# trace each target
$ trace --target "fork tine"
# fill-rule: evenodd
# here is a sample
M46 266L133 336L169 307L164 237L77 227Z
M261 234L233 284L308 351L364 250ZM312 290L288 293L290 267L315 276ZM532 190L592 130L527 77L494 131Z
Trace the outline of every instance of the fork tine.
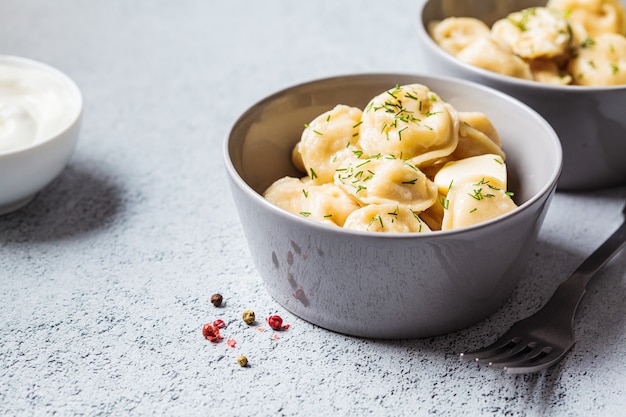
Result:
M527 362L514 365L509 365L503 369L509 374L513 374L528 373L540 371L549 367L560 361L569 351L571 347L564 349L553 349L551 352Z
M505 354L515 347L521 342L521 338L517 336L513 336L511 331L509 330L497 340L488 346L471 351L464 352L460 354L460 359L468 361L483 361L483 359Z
M526 355L530 353L535 346L532 342L525 341L520 338L519 337L517 343L511 346L507 349L500 352L484 358L476 359L477 362L482 364L486 363L490 365L507 362L514 361L518 358Z
M549 354L553 349L552 347L539 344L535 342L530 342L532 343L520 344L520 345L516 352L507 357L489 359L488 366L495 368L511 368L535 361Z

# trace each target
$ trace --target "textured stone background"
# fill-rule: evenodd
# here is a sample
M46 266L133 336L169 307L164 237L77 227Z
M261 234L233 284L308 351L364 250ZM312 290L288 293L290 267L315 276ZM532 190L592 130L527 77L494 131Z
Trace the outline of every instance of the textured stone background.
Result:
M586 193L557 193L523 280L509 302L489 319L469 329L438 338L400 341L367 340L330 333L290 315L268 296L253 266L226 183L221 154L222 142L234 120L251 104L276 90L310 79L355 72L413 72L421 70L415 28L417 2L409 0L309 2L283 1L163 1L1 0L0 53L25 56L48 62L72 76L83 90L86 105L81 141L67 169L23 210L0 218L0 415L80 415L84 416L139 415L327 415L616 416L626 408L626 283L626 254L618 255L591 283L576 320L577 344L564 361L552 369L535 375L511 376L458 361L457 353L492 341L514 322L538 309L557 286L620 222L626 187ZM278 312L292 327L281 334L244 325L238 317L249 307L261 318ZM201 324L219 318L229 323L222 333L238 342L234 348L202 339ZM213 292L222 292L226 304L217 310L208 301ZM247 354L251 367L239 368L235 358Z

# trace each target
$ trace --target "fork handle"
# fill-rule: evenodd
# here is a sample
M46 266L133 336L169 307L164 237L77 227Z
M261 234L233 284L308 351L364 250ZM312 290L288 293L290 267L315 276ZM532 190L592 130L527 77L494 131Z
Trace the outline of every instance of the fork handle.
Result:
M573 320L577 308L579 303L586 291L586 287L589 281L598 270L604 265L623 247L626 242L626 221L624 221L618 229L599 247L580 265L568 279L560 284L554 294L546 305L542 310L548 310L554 315L555 308L562 314L571 314Z

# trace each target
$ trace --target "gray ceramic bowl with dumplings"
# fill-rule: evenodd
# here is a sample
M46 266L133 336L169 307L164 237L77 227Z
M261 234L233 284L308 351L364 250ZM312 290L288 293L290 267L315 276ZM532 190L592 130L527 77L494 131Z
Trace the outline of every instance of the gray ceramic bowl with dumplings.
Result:
M445 334L477 323L498 309L512 293L523 273L557 184L562 162L561 146L555 132L543 118L524 104L495 90L466 81L427 76L399 74L359 74L311 81L282 90L253 105L234 124L223 147L227 177L254 263L269 292L277 302L294 314L318 326L349 335L377 338L415 338ZM285 176L302 176L292 164L291 151L300 139L304 125L339 103L362 108L375 96L399 85L424 84L460 111L483 111L499 132L507 158L509 186L519 207L503 216L478 225L454 230L429 233L380 233L349 230L316 222L288 212L270 203L262 194L274 181Z
M594 87L552 85L510 77L485 70L461 61L443 50L428 34L427 24L435 20L442 20L448 17L472 17L480 19L490 26L497 20L505 17L510 13L531 7L547 5L545 0L424 0L420 6L417 27L419 45L416 49L422 52L422 62L429 72L474 81L506 93L527 104L541 114L553 127L561 140L563 149L563 169L559 184L559 190L585 190L617 186L626 184L626 86Z

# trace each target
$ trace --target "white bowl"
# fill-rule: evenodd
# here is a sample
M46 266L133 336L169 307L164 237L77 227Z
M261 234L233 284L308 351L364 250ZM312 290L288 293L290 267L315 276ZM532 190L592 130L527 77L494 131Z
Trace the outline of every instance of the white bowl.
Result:
M379 338L409 338L439 335L472 325L495 311L511 294L523 271L555 189L561 167L561 147L555 132L541 116L520 102L492 89L465 81L436 77L396 74L364 74L330 78L298 85L276 93L254 105L237 120L224 144L224 158L230 186L254 262L271 295L289 311L312 323L331 330L352 335ZM265 199L261 193L274 181L286 175L298 176L290 157L293 146L299 141L304 124L340 103L363 108L371 98L395 86L413 83L423 83L459 110L483 111L499 131L507 157L510 185L519 207L506 215L479 225L450 231L429 233L381 233L352 231L315 222L282 210Z
M26 110L18 114L17 119L8 119L0 120L7 126L15 120L25 124L23 115L27 114L38 122L38 126L50 126L44 132L26 144L0 147L0 215L14 211L25 205L63 170L75 148L78 137L83 107L82 95L76 84L67 76L58 70L47 65L33 60L19 57L0 55L0 110L5 109L4 115L17 114L6 105L9 97L16 93L19 97L28 96L29 103ZM30 132L25 132L22 138L31 137ZM45 104L31 106L33 102Z
M559 190L585 190L626 185L626 85L605 87L558 86L506 76L465 63L443 50L430 36L426 25L433 20L441 20L447 17L474 17L484 21L488 26L512 12L535 6L545 6L546 0L426 0L421 3L417 25L419 48L422 52L422 62L429 72L474 81L506 93L525 103L540 113L553 127L561 140L563 149L563 171L559 181Z

